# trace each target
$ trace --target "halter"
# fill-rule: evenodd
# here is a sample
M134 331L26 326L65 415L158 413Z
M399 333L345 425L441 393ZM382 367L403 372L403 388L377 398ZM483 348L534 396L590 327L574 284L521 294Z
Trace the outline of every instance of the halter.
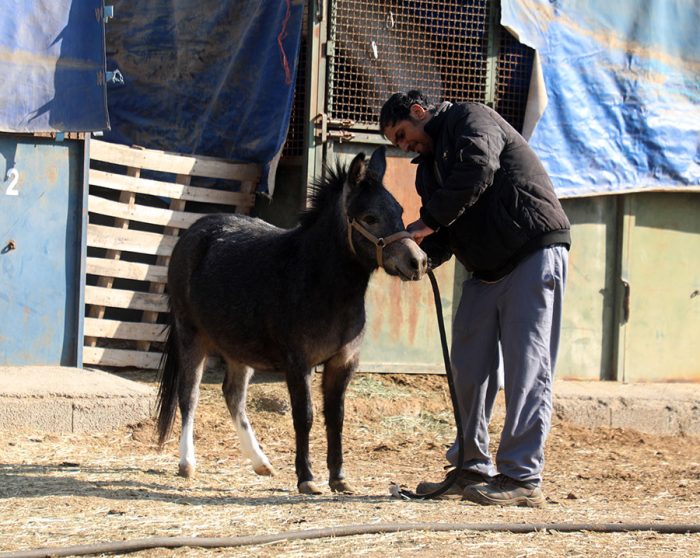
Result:
M411 238L411 235L406 231L400 231L385 238L378 238L371 233L354 219L348 221L348 240L350 248L353 254L357 255L352 238L352 230L355 229L376 246L376 259L379 267L383 267L383 249L393 243L404 238Z

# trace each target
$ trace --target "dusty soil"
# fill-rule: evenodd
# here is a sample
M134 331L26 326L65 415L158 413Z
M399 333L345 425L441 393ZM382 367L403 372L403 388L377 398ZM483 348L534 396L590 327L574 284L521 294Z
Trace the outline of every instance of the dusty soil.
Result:
M196 425L198 475L190 481L177 477L177 437L168 442L163 453L156 448L152 421L101 434L43 435L28 433L0 433L0 550L14 550L162 536L230 537L356 524L433 522L448 523L697 523L700 512L700 444L697 438L661 437L614 429L585 429L556 421L548 444L544 488L549 504L543 509L483 507L460 500L409 502L391 498L387 487L394 481L412 488L422 479L442 479L445 447L455 434L445 377L358 375L349 389L346 413L346 471L357 492L353 495L302 496L295 491L293 431L286 388L278 376L256 376L249 391L249 416L259 438L278 473L275 477L258 477L239 455L237 439L220 393L221 374L212 369L206 374ZM343 537L279 543L226 550L184 549L141 551L133 556L203 556L217 553L229 556L448 556L653 556L700 555L700 535L666 535L649 532L602 534L586 532L568 533L546 530L531 534L463 531L440 532L424 531ZM315 376L316 417L311 444L316 480L326 481L324 424L318 407L320 378ZM502 404L492 426L494 445L498 442ZM153 375L141 372L126 376L153 384Z

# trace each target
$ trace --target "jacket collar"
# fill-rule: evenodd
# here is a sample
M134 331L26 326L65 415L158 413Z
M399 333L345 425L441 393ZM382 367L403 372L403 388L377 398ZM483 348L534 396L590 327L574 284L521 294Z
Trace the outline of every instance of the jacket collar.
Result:
M451 102L445 101L439 105L435 111L432 117L425 125L424 130L435 140L437 140L444 121L447 117L447 110L452 106Z
M426 123L424 128L425 132L433 138L435 144L440 134L440 131L447 116L447 110L452 106L452 102L444 101L438 106L430 120ZM423 155L419 155L410 161L414 164L419 164L423 161L429 158Z

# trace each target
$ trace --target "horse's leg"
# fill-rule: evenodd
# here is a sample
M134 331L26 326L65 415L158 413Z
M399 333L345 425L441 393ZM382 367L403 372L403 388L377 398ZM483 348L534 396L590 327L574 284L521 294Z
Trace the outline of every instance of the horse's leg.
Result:
M343 449L342 440L344 417L344 402L346 389L354 372L358 368L359 357L357 353L343 350L324 364L323 380L322 385L324 401L324 410L328 450L327 461L329 472L329 484L332 491L337 492L352 493L353 489L345 479L343 468Z
M314 480L309 458L309 436L313 421L313 409L311 399L311 370L287 370L286 377L291 402L293 422L295 430L296 442L296 453L295 466L298 482L298 488L301 493L308 494L322 494Z
M206 351L193 328L180 327L178 331L181 335L179 348L182 373L178 388L178 399L182 423L182 428L180 440L180 450L179 475L188 478L194 475L196 467L194 440L194 418L199 399L199 387L203 373L206 356Z
M249 381L253 374L253 369L238 362L227 359L227 371L223 386L223 392L228 408L233 420L241 445L241 451L243 456L251 460L255 472L259 475L271 476L275 474L274 470L260 446L250 423L247 417L246 408L247 389Z

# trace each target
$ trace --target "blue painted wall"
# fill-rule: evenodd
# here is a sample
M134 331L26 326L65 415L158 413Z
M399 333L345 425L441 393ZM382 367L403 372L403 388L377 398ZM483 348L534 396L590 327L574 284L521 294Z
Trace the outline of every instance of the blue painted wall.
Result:
M84 142L72 140L59 141L0 133L0 365L80 365L79 349L82 344L82 306L81 301L84 224L86 217L84 183Z

